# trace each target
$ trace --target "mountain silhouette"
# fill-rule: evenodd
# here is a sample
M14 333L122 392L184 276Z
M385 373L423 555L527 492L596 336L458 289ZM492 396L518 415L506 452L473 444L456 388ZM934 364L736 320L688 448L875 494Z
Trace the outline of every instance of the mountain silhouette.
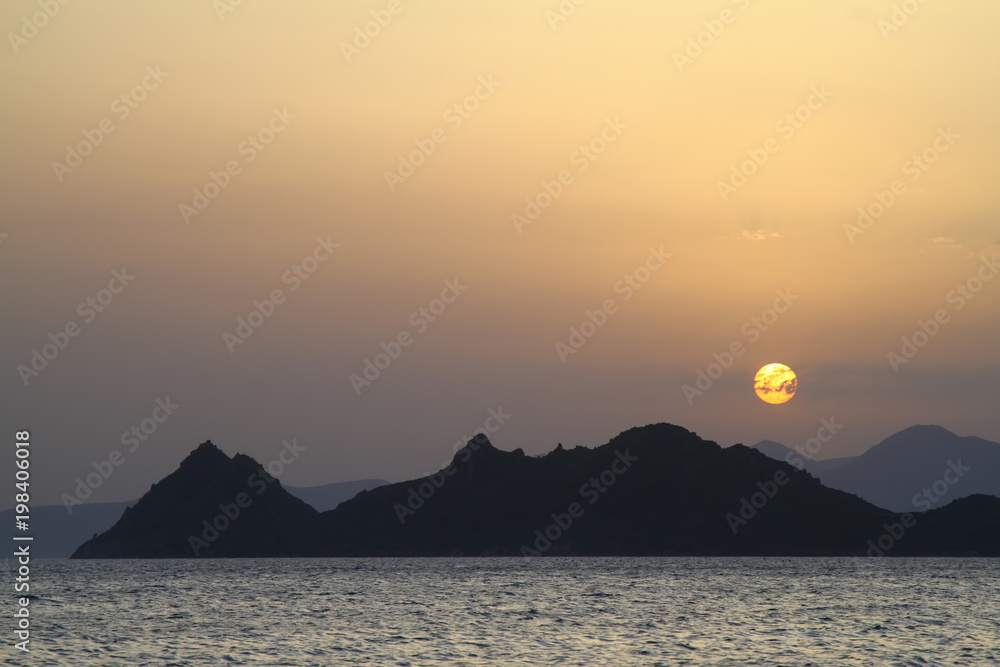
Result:
M196 554L188 542L246 483L246 475L260 473L258 464L242 454L230 459L208 442L145 496L111 530L79 547L74 558L233 556L481 556L608 555L861 555L880 544L889 555L1000 555L1000 499L983 496L926 514L900 515L875 506L851 494L823 487L814 476L742 445L724 448L676 425L658 424L630 429L600 447L565 449L561 446L541 457L528 457L520 450L500 451L482 435L457 452L450 466L431 476L365 491L321 515L288 494L277 482L207 548ZM212 450L196 457L208 445Z
M898 512L923 511L941 507L954 500L977 494L1000 496L1000 444L975 437L961 437L939 426L915 426L892 435L860 456L835 469L817 473L824 485L858 495L878 506Z
M157 483L133 506L126 509L119 521L106 532L86 542L73 553L72 558L135 558L246 557L276 556L285 555L281 537L308 526L320 513L290 494L253 459L239 453L232 459L208 440L190 454L176 471Z

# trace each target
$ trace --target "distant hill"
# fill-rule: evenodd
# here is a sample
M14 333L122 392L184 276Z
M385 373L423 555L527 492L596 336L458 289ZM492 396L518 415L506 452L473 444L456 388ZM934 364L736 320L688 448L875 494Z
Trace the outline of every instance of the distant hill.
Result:
M976 494L1000 495L1000 444L975 437L961 437L939 426L914 426L889 437L860 456L837 468L818 474L826 486L858 495L878 506L898 512L919 511L941 507L954 500Z
M1000 529L1000 499L994 496L977 494L956 500L944 507L916 515L916 525L905 533L892 548L900 555L921 555L927 553L943 556L976 556L988 554L994 556L1000 555L995 543L993 550L985 552L969 547L981 541L985 533L996 536Z
M95 535L105 532L117 522L127 507L135 505L138 501L133 500L125 502L95 503L75 505L71 515L63 504L31 507L31 534L35 536L31 553L37 558L69 558L76 548ZM349 499L361 491L389 484L384 480L373 479L336 483L313 487L285 487L287 491L321 512L334 508L342 502ZM14 509L0 512L0 525L11 527L14 523ZM11 536L16 532L11 528Z
M658 424L628 430L599 448L556 449L539 458L498 450L484 437L468 442L445 470L427 477L364 491L330 511L318 514L274 482L226 528L223 512L248 485L247 476L261 473L257 463L243 454L230 458L209 443L202 444L176 471L158 484L110 530L78 548L75 558L232 556L365 556L708 555L862 555L879 545L890 555L1000 555L1000 499L983 496L930 513L902 516L877 507L853 495L822 486L814 476L740 444L724 449L678 426ZM214 520L220 527L209 549L194 550L192 540Z
M751 447L773 459L786 462L796 467L801 467L816 477L822 473L827 472L847 463L857 457L846 457L823 460L815 460L806 455L777 442L769 440L762 440Z
M30 520L30 534L34 536L31 548L31 555L36 558L68 558L78 546L95 535L105 532L117 522L127 507L137 501L83 504L74 506L71 516L64 505L55 505L31 507ZM15 534L15 509L0 512L0 525L6 527L9 532L8 539Z

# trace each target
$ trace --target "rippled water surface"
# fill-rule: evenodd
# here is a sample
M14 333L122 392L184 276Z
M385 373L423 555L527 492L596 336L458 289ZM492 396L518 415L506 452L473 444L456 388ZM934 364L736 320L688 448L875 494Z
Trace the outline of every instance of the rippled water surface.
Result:
M480 665L1000 665L1000 560L899 559L540 559L527 562L519 559L240 560L220 561L41 561L33 563L32 640L30 657L5 646L5 665ZM4 636L12 636L13 620L6 612Z

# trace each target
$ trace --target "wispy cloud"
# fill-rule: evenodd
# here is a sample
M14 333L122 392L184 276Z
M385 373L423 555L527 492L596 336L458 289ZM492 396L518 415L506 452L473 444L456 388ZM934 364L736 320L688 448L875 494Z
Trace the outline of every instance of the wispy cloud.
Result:
M933 247L947 249L960 249L964 247L955 240L949 237L937 237L932 240Z
M782 238L781 234L774 232L768 234L764 229L760 229L753 231L747 230L743 230L740 238L752 241L764 241L770 238Z

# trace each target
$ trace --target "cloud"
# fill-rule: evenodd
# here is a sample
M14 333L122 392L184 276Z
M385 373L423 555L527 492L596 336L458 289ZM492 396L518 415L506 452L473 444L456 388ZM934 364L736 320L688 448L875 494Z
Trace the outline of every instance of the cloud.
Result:
M932 240L933 247L945 249L961 249L963 246L953 239L948 237L937 237Z
M781 234L775 232L768 234L762 228L754 231L744 230L742 232L741 238L746 240L757 241L763 241L769 238L782 238Z

